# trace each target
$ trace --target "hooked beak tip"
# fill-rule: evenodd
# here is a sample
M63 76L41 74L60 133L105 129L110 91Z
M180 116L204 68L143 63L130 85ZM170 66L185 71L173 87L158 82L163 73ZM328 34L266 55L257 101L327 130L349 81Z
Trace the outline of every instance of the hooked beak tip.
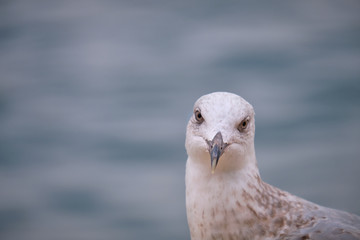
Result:
M225 149L228 145L228 144L223 142L223 139L220 131L214 137L212 141L207 141L207 142L209 146L209 150L211 162L211 173L214 174L216 166L217 166L220 156L223 154Z

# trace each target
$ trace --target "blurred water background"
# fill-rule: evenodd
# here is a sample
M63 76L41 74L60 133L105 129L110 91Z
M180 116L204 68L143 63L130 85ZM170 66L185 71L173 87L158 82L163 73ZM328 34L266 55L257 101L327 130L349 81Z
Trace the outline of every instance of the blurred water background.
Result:
M184 146L185 130L195 100L202 95L214 91L229 91L240 95L253 104L256 112L256 146L258 162L263 180L319 204L360 214L360 126L360 5L358 1L143 1L52 1L2 0L0 4L0 238L5 240L148 239L189 239L185 209L184 181L186 154Z

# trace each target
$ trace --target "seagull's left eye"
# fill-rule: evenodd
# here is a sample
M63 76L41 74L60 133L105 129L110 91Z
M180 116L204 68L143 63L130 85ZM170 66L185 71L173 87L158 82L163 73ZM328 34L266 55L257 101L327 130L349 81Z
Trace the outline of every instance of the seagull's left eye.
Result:
M201 123L205 120L204 119L200 111L201 110L196 110L194 113L196 121L199 123Z
M247 117L243 120L242 120L238 127L238 129L241 133L243 131L248 127L250 119L251 118Z

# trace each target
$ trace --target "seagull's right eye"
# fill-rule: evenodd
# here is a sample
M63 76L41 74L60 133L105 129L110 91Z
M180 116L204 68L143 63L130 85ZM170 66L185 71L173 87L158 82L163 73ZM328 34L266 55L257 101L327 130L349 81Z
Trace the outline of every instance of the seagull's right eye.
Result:
M195 118L198 123L202 123L204 120L204 119L200 111L201 110L196 110L194 113Z

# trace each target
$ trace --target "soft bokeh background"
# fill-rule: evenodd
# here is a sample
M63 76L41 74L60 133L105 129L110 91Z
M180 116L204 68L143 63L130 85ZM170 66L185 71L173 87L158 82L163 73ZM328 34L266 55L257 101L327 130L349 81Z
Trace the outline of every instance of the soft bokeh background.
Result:
M259 167L263 179L272 184L320 204L360 214L360 125L360 5L358 1L274 1L268 2L214 1L29 1L0 1L0 238L6 240L84 239L88 240L143 239L189 239L185 210L184 180L186 153L184 148L185 130L195 100L202 95L214 91L229 91L239 94L252 103L256 111L256 147Z

